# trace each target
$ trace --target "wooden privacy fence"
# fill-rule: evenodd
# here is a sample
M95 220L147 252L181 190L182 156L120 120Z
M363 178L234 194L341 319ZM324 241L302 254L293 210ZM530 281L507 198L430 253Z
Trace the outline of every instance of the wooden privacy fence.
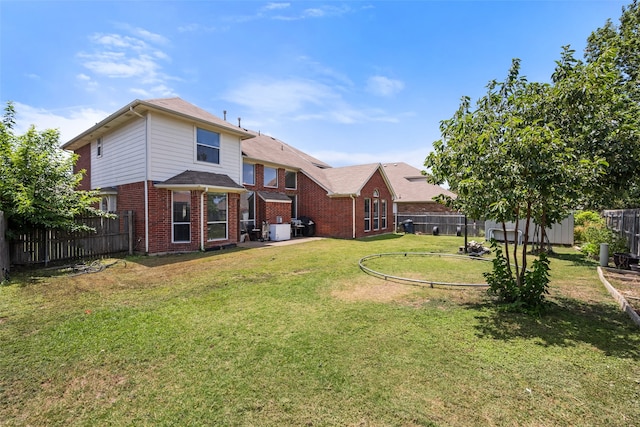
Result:
M113 218L103 218L95 217L79 218L78 222L85 224L95 229L95 232L66 232L58 230L35 230L21 235L10 242L10 260L13 265L46 264L53 262L75 259L80 259L124 252L133 253L134 230L133 211L126 211Z
M606 210L602 213L606 221L606 227L617 233L626 240L631 254L640 255L640 209L626 209L624 210Z
M396 213L396 229L403 231L402 223L410 219L413 223L415 233L431 234L434 233L434 227L438 227L438 234L447 235L464 235L465 216L460 214L426 214ZM479 221L471 219L467 219L467 235L475 237L483 237L485 232L485 226L484 221Z

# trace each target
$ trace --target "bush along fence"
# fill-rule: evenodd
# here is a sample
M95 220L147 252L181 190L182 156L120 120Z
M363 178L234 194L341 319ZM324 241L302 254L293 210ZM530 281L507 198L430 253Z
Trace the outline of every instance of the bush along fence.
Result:
M58 230L36 230L20 235L9 242L9 256L11 265L24 265L45 264L66 260L91 258L106 255L126 252L132 255L134 238L134 220L132 210L121 213L114 218L87 217L79 218L78 221L95 229L95 231L69 232Z
M459 235L458 236L464 235L465 221L465 216L461 214L443 214L439 213L429 214L397 213L395 218L396 222L396 230L403 232L403 223L408 220L411 220L415 232L425 234ZM485 237L485 222L471 219L467 219L467 235L470 237Z
M605 210L603 213L607 227L616 233L627 242L630 253L640 257L640 209L626 209L624 210Z

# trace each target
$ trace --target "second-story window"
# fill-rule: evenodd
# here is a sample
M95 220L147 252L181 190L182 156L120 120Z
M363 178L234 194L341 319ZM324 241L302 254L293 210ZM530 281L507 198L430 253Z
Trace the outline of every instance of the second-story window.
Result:
M295 171L291 171L287 170L285 172L285 188L290 189L295 189L297 188L296 181L296 175L297 175Z
M243 163L243 183L249 185L255 185L255 165L250 163Z
M220 162L220 134L215 132L199 128L197 128L196 140L197 152L197 160L210 163L219 164Z
M264 169L264 186L267 187L273 187L277 188L278 186L278 182L277 169L265 166Z
M98 138L97 141L96 145L97 149L97 156L98 158L102 157L103 151L103 143L101 138Z

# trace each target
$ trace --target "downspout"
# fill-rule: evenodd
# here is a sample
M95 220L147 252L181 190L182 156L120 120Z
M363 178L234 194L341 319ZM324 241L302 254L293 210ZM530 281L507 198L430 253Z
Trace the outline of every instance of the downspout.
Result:
M352 238L355 239L356 237L356 198L353 194L351 195L352 201Z
M200 215L200 224L201 228L200 235L200 241L201 251L205 251L205 244L204 235L205 231L204 216L204 198L206 193L208 193L208 189L206 186L201 196Z
M132 105L129 108L132 113L145 120L145 164L144 177L145 175L144 184L144 205L145 215L144 219L145 223L145 253L149 253L149 195L148 191L149 167L149 126L148 115L144 116L134 110Z

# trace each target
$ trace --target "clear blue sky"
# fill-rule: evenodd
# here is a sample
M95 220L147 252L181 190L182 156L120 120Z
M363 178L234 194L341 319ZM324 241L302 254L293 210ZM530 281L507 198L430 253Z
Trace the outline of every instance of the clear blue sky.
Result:
M623 7L631 1L602 0L544 1L296 1L281 2L231 1L62 1L0 0L0 102L16 102L19 133L33 123L39 129L60 128L61 144L133 100L178 96L222 118L225 109L230 123L241 117L243 127L272 135L335 166L366 163L404 161L421 169L433 141L440 139L439 122L452 116L462 96L481 97L490 79L504 80L513 58L521 58L522 72L530 81L548 82L563 45L571 45L581 58L588 35L610 19L617 24Z

